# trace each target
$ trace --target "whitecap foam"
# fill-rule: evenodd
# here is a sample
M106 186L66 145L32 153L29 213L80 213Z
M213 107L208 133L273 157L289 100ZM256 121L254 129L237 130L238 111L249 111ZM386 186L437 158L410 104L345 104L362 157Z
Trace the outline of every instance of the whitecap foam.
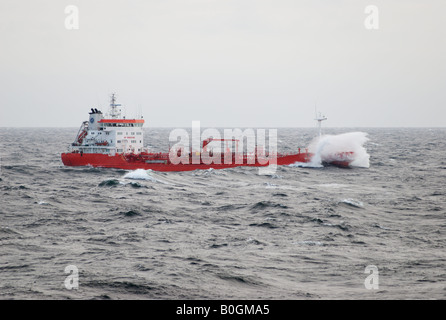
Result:
M264 187L269 188L278 188L279 186L279 185L267 182L263 184L266 186Z
M350 199L345 199L341 200L341 203L344 203L351 206L359 208L363 208L364 206L364 204L360 201L349 198Z
M330 183L328 184L319 184L319 186L326 188L336 188L334 189L340 188L344 188L347 186L343 184L334 183Z
M292 242L295 244L303 245L316 246L322 246L325 244L319 241L305 240L303 241Z
M210 168L205 170L201 169L198 169L193 172L193 175L196 176L204 176L217 175L222 176L226 175L224 169L218 169Z
M163 182L157 179L152 176L152 171L151 169L147 170L141 169L136 169L138 170L131 171L124 175L124 179L142 180L146 180L154 182Z

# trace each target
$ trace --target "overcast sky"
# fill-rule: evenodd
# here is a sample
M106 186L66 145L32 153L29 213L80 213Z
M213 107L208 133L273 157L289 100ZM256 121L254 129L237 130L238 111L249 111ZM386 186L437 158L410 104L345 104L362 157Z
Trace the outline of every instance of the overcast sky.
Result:
M202 127L313 127L315 106L328 117L325 127L357 127L446 126L446 0L306 0L67 0L0 0L0 127L79 127L92 106L107 112L110 92L116 92L119 100L126 108L126 117L131 117L142 111L148 127L190 127L193 120L200 120ZM364 11L368 5L377 6L379 21L368 20L376 29L366 28L365 20L372 16ZM67 29L73 12L64 12L70 4L78 9L78 29Z

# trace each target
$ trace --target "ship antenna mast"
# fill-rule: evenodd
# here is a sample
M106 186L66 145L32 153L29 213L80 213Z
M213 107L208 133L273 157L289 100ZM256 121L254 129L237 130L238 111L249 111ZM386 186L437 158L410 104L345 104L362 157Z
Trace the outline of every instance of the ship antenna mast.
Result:
M315 110L316 116L315 120L319 121L318 122L319 137L321 137L322 133L321 131L321 127L322 121L327 120L327 117L326 117L319 112L319 115L317 112L316 107L315 105Z
M115 93L112 93L111 98L110 107L110 111L109 113L111 118L114 119L120 118L121 114L120 110L117 107L121 106L121 104L116 104L116 100Z

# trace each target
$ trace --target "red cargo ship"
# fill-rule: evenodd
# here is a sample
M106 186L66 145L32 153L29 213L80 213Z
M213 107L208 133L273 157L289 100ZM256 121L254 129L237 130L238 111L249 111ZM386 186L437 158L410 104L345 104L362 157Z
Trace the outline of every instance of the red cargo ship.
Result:
M143 147L143 119L127 119L121 116L120 104L116 104L116 97L112 93L109 113L106 118L100 110L91 109L89 121L83 122L75 140L70 147L69 151L61 154L63 164L67 166L86 166L116 168L128 170L145 169L151 169L155 171L188 171L200 169L222 169L243 166L265 167L272 164L281 165L288 165L296 163L309 163L313 156L306 148L302 153L300 149L294 154L269 154L265 152L241 153L237 150L233 151L228 148L210 163L209 155L212 151L207 150L209 143L217 141L224 142L234 142L238 143L238 139L217 139L209 138L202 141L200 151L189 152L184 154L184 148L180 150L170 150L164 153L152 153ZM343 167L349 166L353 152L340 152L334 160L325 163ZM182 157L183 162L172 161L172 155ZM324 119L317 119L320 123Z

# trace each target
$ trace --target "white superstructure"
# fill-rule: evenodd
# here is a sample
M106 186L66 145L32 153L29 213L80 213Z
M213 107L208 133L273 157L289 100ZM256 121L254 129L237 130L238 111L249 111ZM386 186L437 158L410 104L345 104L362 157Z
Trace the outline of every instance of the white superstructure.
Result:
M129 153L140 154L143 150L143 131L144 119L127 119L121 116L121 110L117 108L121 104L116 104L116 96L112 93L109 113L106 119L100 110L92 108L89 114L89 121L86 121L82 124L75 141L72 145L73 150L85 153L97 153L114 155L116 154Z

